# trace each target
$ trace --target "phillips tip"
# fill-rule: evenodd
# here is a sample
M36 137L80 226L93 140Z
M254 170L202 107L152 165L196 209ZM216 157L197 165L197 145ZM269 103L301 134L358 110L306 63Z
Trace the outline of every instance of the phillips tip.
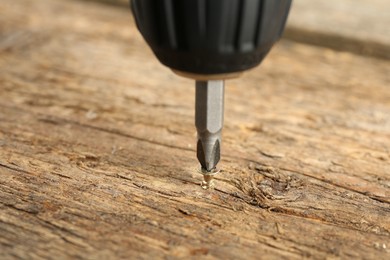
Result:
M221 135L223 124L224 100L224 84L223 80L211 80L209 81L196 81L195 123L198 135L197 150L197 157L201 165L201 171L204 176L204 182L208 187L212 181L212 177L216 172L216 166L220 159Z

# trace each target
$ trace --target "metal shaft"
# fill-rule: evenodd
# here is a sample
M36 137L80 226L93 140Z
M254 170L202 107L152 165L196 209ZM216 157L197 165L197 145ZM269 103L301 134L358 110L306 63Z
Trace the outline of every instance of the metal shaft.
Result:
M220 159L221 135L223 124L224 102L224 80L211 80L209 81L196 81L195 123L198 135L197 150L197 157L201 165L203 172L207 173L215 170L216 166Z

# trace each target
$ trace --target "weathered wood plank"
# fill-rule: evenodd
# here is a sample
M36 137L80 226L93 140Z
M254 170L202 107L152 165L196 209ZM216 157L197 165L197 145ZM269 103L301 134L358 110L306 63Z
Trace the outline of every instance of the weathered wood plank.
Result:
M275 258L328 257L386 259L389 255L390 215L390 166L390 98L388 62L285 41L280 43L261 67L247 73L244 78L227 82L227 89L222 171L217 180L215 190L203 191L198 184L201 178L196 169L193 117L194 90L191 81L179 78L158 63L137 33L128 10L74 1L13 1L0 3L0 175L0 249L3 255L10 258L66 257L101 258L123 257L158 258L165 256L223 258Z
M390 17L389 13L390 7L390 2L387 0L345 0L341 1L333 0L328 1L316 0L295 0L290 15L286 32L285 37L292 40L328 47L338 50L373 56L385 59L390 59Z
M328 1L314 0L295 0L289 22L289 26L305 30L314 31L337 35L348 38L352 38L362 42L374 41L386 45L390 45L390 29L388 25L390 22L390 16L387 14L390 7L389 1L383 0L346 0L340 1L332 0Z

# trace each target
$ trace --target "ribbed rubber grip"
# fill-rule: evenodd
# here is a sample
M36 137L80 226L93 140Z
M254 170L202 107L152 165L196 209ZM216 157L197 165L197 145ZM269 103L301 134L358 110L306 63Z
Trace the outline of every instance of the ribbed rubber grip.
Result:
M159 60L165 65L176 70L198 74L219 74L243 71L258 65L269 51L274 43L280 38L284 28L292 0L132 0L131 5L135 18L139 30Z

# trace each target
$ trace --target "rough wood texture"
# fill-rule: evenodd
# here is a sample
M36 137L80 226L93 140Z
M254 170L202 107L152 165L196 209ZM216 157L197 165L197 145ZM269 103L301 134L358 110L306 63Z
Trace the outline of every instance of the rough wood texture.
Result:
M343 258L388 259L390 255L390 178L390 96L389 62L285 41L276 47L261 67L247 73L243 78L227 82L225 127L221 167L215 190L202 190L198 184L202 178L196 171L193 82L177 77L157 62L136 31L129 11L86 2L37 0L2 1L0 6L0 250L2 258L91 258L134 257L145 259L186 257L215 259L302 258Z

